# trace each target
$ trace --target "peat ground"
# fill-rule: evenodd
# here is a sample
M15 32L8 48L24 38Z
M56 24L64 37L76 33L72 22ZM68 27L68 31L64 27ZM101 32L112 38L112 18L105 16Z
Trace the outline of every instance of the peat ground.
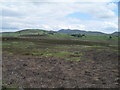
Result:
M55 41L60 43L56 43L49 40L47 41L41 40L43 41L37 40L28 40L18 39L20 40L4 38L3 43L3 48L2 67L3 83L3 87L7 87L16 88L20 87L25 88L77 88L115 88L119 86L118 83L119 78L118 71L118 54L117 50L112 48L106 47L107 44L104 46L103 42L102 44L97 43L91 43L94 45L90 46L92 45L87 42L87 46L86 43L85 43L74 41L70 41L67 45L65 41L63 44L61 40L61 42L57 41ZM75 45L70 44L70 42L74 42L74 44Z

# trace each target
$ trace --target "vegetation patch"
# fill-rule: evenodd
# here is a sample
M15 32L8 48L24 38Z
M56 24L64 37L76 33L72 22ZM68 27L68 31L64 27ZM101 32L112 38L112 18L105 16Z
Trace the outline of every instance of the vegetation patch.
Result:
M19 88L20 87L16 84L12 84L8 85L4 82L2 82L2 90L18 90Z
M71 60L80 61L80 59L83 54L79 52L75 52L65 51L59 51L57 52L48 52L43 54L42 56L43 56L47 57L52 56L56 58L62 58L66 60Z
M48 39L35 39L19 38L12 38L14 37L6 38L4 36L2 45L5 52L6 51L7 51L9 55L15 55L13 54L27 55L40 56L44 56L48 57L51 56L57 58L63 58L67 60L73 60L77 61L82 60L83 53L80 52L80 50L91 50L89 49L101 50L106 49L111 50L111 47L104 46L107 45L109 44L107 44L96 42L85 41L71 40L64 40Z

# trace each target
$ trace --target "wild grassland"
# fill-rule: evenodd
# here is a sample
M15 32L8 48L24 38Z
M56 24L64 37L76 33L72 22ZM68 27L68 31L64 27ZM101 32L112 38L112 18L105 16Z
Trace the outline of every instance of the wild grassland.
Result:
M23 86L27 83L26 87L32 85L39 85L36 87L40 87L40 83L42 82L46 82L43 84L47 86L45 87L55 87L57 85L61 85L59 82L62 82L62 85L67 85L67 84L63 83L67 81L70 85L69 87L72 85L76 87L76 80L77 82L78 87L79 86L84 83L82 81L86 80L86 82L95 82L94 78L96 78L97 76L96 82L104 86L106 84L101 84L101 82L110 84L115 86L114 79L109 77L108 73L116 77L112 71L110 70L115 70L117 59L118 47L117 43L113 43L113 42L118 42L114 40L98 41L92 40L87 40L73 39L75 40L70 39L50 38L51 39L45 38L33 38L13 37L3 37L2 40L3 40L2 44L3 56L3 69L4 77L3 81L5 81L6 82L2 85L7 87L7 90L14 90L11 88L18 88L21 84L24 88L26 86ZM105 79L103 77L107 78L106 79L106 80L110 79L112 83L112 84L106 81L98 80L98 77ZM50 86L51 82L55 84L56 85ZM54 80L52 81L48 82L50 81L48 80ZM75 81L74 85L73 84L74 80ZM8 84L11 82L13 84ZM100 83L98 82L97 81L101 81ZM14 72L14 74L12 73L10 72ZM43 78L43 80L40 79ZM18 80L19 84L17 82ZM113 60L115 59L116 61Z
M68 60L74 60L78 61L81 60L82 54L83 56L82 52L77 52L77 50L83 50L81 49L88 50L93 49L100 50L104 50L102 49L117 51L117 45L112 45L108 43L102 42L88 41L72 40L50 39L37 39L21 38L9 37L5 37L4 36L2 45L3 47L3 51L4 49L3 53L5 52L9 54L10 55L31 55L36 56L49 57L62 58ZM69 51L72 50L74 51Z

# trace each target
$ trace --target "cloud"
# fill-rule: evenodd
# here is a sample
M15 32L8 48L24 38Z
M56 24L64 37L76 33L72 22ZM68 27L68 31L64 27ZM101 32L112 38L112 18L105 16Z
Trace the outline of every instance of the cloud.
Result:
M108 30L106 31L112 32L114 30L118 30L118 25L115 24L110 22L104 22L103 25L103 30Z
M117 5L114 3L110 3L106 6L110 9L113 10L113 9L117 9Z
M11 0L11 2L113 2L111 1L116 2L120 1L118 0L18 0L20 1L16 0ZM2 2L9 2L9 0L0 0Z
M3 16L16 17L17 16L18 17L24 15L19 12L15 11L11 9L10 10L8 9L3 9L2 12L2 16Z
M117 16L114 11L114 10L117 7L115 3L108 3L104 2L100 3L93 2L89 3L85 2L80 3L74 2L63 2L59 3L47 2L48 3L42 2L37 3L33 2L9 2L11 3L4 2L6 3L1 3L0 6L2 9L2 27L11 28L23 29L28 28L38 28L52 30L58 30L63 28L78 29L92 30L96 30L100 31L100 28L104 26L104 21L113 23L117 25ZM77 12L79 13L90 14L93 18L89 20L87 19L83 21L82 18L68 17L66 16ZM108 29L102 28L101 29L101 30L105 32L109 32ZM108 23L106 27L112 25ZM116 29L116 28L112 28L114 32Z

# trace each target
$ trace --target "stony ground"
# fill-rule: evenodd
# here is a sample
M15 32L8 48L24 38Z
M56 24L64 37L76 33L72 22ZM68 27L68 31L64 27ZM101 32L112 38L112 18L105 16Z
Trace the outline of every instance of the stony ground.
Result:
M9 55L6 53L3 54L3 66L2 64L3 72L3 77L4 87L7 87L11 85L17 85L17 86L25 88L25 87L30 88L41 88L39 87L48 88L56 88L54 87L61 88L86 88L90 87L94 88L113 88L118 87L118 62L118 58L117 53L115 53L111 51L101 50L103 51L97 51L94 49L92 50L82 50L81 52L85 53L84 54L83 59L87 60L89 61L80 60L82 61L74 61L66 60L61 58L47 57L35 56L27 55L29 56L17 55Z

